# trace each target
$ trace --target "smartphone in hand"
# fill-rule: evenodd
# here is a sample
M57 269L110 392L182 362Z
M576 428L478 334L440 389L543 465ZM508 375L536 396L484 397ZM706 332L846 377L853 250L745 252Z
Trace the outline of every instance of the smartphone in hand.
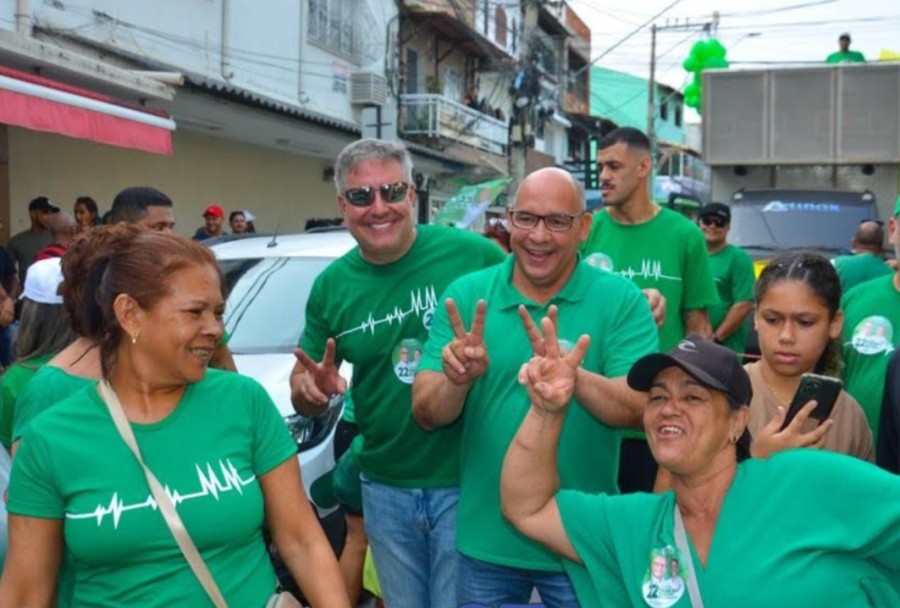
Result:
M800 410L811 400L815 400L818 404L809 416L821 424L830 416L842 389L842 383L835 378L811 373L802 374L800 383L790 405L783 424L780 430L786 429Z

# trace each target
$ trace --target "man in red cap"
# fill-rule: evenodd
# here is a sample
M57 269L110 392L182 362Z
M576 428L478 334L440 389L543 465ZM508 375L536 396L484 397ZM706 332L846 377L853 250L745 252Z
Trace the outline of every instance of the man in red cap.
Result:
M202 215L205 221L205 225L197 230L192 239L199 241L211 238L220 237L226 234L223 229L223 224L225 217L225 213L222 207L217 204L210 204L204 211Z

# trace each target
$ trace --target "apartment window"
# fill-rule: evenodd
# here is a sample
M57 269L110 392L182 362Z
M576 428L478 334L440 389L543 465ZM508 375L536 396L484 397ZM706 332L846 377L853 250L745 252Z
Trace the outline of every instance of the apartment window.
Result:
M495 40L499 46L506 48L507 43L507 17L505 9L501 6L496 6L495 19Z
M668 103L664 101L660 103L659 110L660 119L664 121L668 120Z
M676 103L674 110L674 123L676 127L682 127L682 107L680 103Z
M316 43L332 53L358 62L360 55L360 31L358 27L359 15L354 16L354 11L359 9L360 0L309 0L309 20L308 33L310 42Z

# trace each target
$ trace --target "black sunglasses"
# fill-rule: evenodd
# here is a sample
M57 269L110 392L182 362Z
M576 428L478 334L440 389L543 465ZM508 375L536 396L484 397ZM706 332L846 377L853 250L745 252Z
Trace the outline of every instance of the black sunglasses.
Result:
M388 203L399 203L405 199L410 188L410 184L406 182L397 182L389 184L383 184L377 187L367 186L349 189L343 192L342 197L350 204L357 207L364 207L372 205L375 200L376 192L380 192L383 200Z
M714 225L719 228L722 228L728 225L728 221L723 218L716 216L705 216L700 218L701 223L708 226L710 225Z
M859 221L860 226L862 223L872 222L876 224L880 227L884 227L884 221L882 220L874 219L868 218L870 219L863 219Z

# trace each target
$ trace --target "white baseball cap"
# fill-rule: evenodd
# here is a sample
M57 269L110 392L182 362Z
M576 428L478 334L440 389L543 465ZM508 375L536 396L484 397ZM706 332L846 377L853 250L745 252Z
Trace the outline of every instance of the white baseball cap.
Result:
M21 298L25 298L41 304L63 304L63 297L58 294L58 289L63 279L61 268L61 258L56 257L42 260L35 262L28 267L24 288Z

